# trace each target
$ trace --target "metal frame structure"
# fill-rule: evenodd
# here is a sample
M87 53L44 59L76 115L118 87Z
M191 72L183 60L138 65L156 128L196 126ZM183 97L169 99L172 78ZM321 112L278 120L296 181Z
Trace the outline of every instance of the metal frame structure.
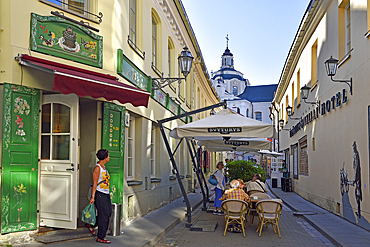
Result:
M168 140L164 130L163 124L168 122L198 113L220 107L226 107L226 101L220 103L188 112L175 116L169 118L161 119L163 120L158 120L159 128L161 132L168 154L169 154L171 163L173 168L173 172L176 176L177 179L186 204L187 210L186 214L187 218L187 223L184 225L188 228L192 226L191 217L191 213L192 209L180 176L176 162L174 158L174 154L175 154L183 138L182 138L173 153ZM203 210L205 210L206 204L209 198L209 194L208 189L203 172L202 173L201 167L199 163L199 156L195 150L195 145L193 140L191 143L191 147L188 139L186 139L188 148L192 158L193 166L193 170L196 172L203 196ZM203 180L205 184L207 195L205 193L201 179L199 175L199 171L201 173ZM197 166L195 162L194 157L197 157Z

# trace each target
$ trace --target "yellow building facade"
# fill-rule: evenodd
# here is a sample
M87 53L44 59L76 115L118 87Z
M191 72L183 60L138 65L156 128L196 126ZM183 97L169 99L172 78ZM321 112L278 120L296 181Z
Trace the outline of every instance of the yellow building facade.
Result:
M45 226L76 229L82 210L88 203L86 195L92 181L92 170L96 163L95 152L102 147L110 150L111 162L107 166L111 174L111 197L113 202L122 204L122 226L182 196L157 124L159 120L220 102L211 85L201 52L181 1L157 0L138 0L116 1L88 0L81 1L63 0L16 0L0 2L0 66L2 130L2 219L1 233L32 230ZM185 82L177 81L161 89L155 89L154 78L182 78L177 58L187 46L194 58L193 64ZM191 192L194 188L194 178L192 164L185 145L181 144L175 156L184 187ZM177 126L209 116L209 111L164 124L166 133ZM207 156L212 167L222 157L215 153ZM174 150L178 142L172 138L170 144ZM145 104L141 99L149 95L149 99Z
M370 229L369 221L370 217L369 190L369 115L369 93L368 89L369 67L369 19L370 2L365 0L331 0L317 1L311 0L301 22L283 68L275 97L273 101L274 123L276 132L279 132L279 150L285 152L285 159L289 168L293 190L304 198L365 228ZM328 76L325 66L331 57L338 60L336 75ZM308 98L300 91L303 86L308 87ZM286 111L290 105L292 113Z

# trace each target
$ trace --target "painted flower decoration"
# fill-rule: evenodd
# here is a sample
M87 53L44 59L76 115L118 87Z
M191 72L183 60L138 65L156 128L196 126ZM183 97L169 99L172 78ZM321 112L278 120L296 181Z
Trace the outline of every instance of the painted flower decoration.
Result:
M26 100L21 98L21 96L20 96L15 99L14 109L14 113L17 113L21 115L23 114L28 115L30 112L30 107L27 101Z
M23 184L22 182L20 186L19 184L16 188L15 186L14 189L17 195L18 194L27 193L26 188Z
M15 121L17 124L19 128L23 128L23 121L22 123L23 118L22 118L18 115L16 115L17 119Z

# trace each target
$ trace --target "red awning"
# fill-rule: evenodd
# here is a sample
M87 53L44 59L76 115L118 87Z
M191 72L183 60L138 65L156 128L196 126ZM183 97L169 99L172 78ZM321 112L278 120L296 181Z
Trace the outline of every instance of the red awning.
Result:
M19 64L28 66L48 72L50 72L54 74L53 90L59 91L64 94L74 93L80 97L89 96L96 98L102 97L109 101L116 100L123 104L130 103L135 106L143 106L147 107L149 98L151 93L119 82L116 77L75 67L61 64L23 54L18 57Z

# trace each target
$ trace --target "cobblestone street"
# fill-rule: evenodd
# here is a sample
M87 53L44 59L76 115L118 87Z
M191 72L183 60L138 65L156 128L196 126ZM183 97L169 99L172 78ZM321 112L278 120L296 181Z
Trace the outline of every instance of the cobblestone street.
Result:
M251 228L249 218L246 227L246 237L244 238L242 233L231 233L227 232L225 237L223 235L225 224L224 216L219 216L204 212L199 208L194 212L193 223L197 220L218 221L218 226L214 232L206 232L190 231L189 228L185 228L186 220L179 224L170 231L155 245L156 247L175 246L198 246L202 245L213 246L243 246L247 244L251 246L323 246L334 246L332 243L316 230L301 217L293 216L293 211L284 205L282 215L281 214L279 225L281 233L281 238L279 238L278 234L275 234L271 226L267 228L264 227L260 238L256 230L258 222L257 215Z

